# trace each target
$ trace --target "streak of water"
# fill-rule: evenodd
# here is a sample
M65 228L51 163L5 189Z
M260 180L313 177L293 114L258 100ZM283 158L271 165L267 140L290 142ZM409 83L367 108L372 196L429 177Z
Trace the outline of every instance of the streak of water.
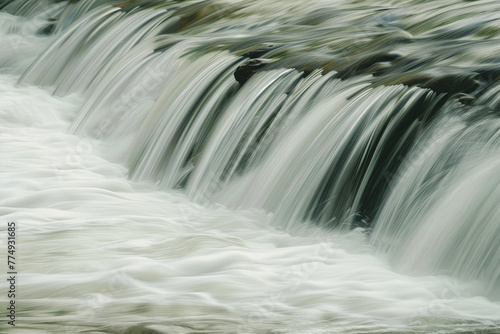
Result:
M370 0L350 1L107 1L0 1L0 39L6 46L0 53L0 190L0 213L3 219L19 223L19 328L31 333L130 333L135 324L159 333L215 332L220 333L413 333L473 331L498 332L500 325L499 198L499 93L497 1L451 2L392 1L391 8Z

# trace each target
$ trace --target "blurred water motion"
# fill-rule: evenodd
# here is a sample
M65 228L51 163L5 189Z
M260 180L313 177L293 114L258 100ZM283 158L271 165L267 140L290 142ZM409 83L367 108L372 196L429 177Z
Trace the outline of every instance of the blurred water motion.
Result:
M0 208L5 221L16 221L20 227L18 325L27 333L440 333L496 333L500 331L500 215L499 64L500 3L496 1L367 1L106 1L38 1L0 1L0 113L3 197Z

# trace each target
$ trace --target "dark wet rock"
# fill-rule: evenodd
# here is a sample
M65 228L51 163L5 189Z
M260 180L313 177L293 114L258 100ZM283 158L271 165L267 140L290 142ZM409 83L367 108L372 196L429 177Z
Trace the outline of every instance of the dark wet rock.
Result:
M53 33L56 27L57 21L59 21L55 18L49 18L47 19L48 23L37 31L37 34L40 35L49 35Z
M174 30L176 31L212 22L228 16L240 10L244 6L240 4L224 5L217 3L206 1L203 2L192 4L175 10L173 16L181 17Z
M381 63L391 63L396 61L403 56L399 54L395 53L377 53L366 56L360 57L356 59L346 59L346 65L338 69L339 77L344 79L360 74L380 74L380 67L374 65Z
M374 63L379 62L392 62L397 60L401 58L402 56L401 54L395 53L386 53L388 54L383 54L377 57L375 57L374 62Z
M474 72L478 73L478 79L482 81L486 84L490 84L500 79L500 67L496 64L495 64L491 66L478 68L474 69Z
M265 59L250 59L238 67L234 73L234 77L239 84L242 85L256 73L260 70L265 66L271 62L271 60Z
M125 334L164 334L166 333L162 332L148 328L138 325L140 326L136 326L128 328L124 333Z
M41 28L37 31L37 35L48 35L52 34L55 28L55 24L51 23L53 24L48 24Z
M184 5L182 0L172 1L146 0L124 0L113 5L116 7L120 7L122 11L127 12L139 7L140 8L167 8L172 13L172 17L177 17L178 20L173 28L166 31L162 31L162 33L169 33L173 31L177 31L192 27L200 24L204 24L218 20L227 16L236 11L240 10L243 6L240 4L228 5L217 3L210 1L204 1L192 4Z
M280 49L279 53L272 54L273 63L269 64L267 68L270 69L293 68L300 72L304 72L306 76L315 70L321 69L323 74L331 71L335 71L339 66L332 66L332 64L337 64L339 61L329 56L319 55L314 53L300 54L295 54L284 49Z
M454 94L459 93L471 93L476 90L479 86L480 82L476 78L476 73L471 75L448 75L440 77L433 78L419 85L424 88L429 88L438 93L450 93Z
M273 43L265 43L256 49L245 53L242 56L254 59L254 58L258 58L275 49L279 46L278 45Z
M455 98L461 103L467 106L469 106L473 104L476 99L476 97L475 96L463 93L460 93L452 97Z

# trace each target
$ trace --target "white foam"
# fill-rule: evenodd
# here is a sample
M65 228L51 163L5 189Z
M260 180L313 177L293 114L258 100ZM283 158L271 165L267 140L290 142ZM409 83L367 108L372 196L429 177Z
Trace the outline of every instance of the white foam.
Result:
M0 75L0 169L2 232L6 230L6 221L16 221L18 228L18 326L26 333L75 333L86 330L96 333L115 333L135 324L144 323L169 333L200 331L255 333L274 331L310 333L335 332L341 333L421 331L460 328L480 328L492 326L499 321L500 305L474 295L474 290L465 283L442 276L411 277L395 273L366 241L363 231L339 232L323 230L312 225L288 234L277 229L271 216L256 210L233 211L217 206L206 208L191 202L176 191L156 191L152 184L128 182L126 168L102 158L100 141L67 134L70 122L83 103L78 96L54 97L44 90L33 87L16 87L14 76ZM24 60L12 60L16 68L24 68ZM0 249L6 249L6 238L0 238ZM5 291L6 283L2 281L0 290ZM35 42L33 54L39 49Z

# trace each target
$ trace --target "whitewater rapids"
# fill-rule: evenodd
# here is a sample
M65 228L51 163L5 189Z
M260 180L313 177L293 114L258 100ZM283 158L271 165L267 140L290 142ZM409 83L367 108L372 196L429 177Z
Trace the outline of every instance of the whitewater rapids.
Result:
M371 245L364 230L338 231L305 224L296 224L297 228L283 231L272 215L262 210L230 210L221 205L202 206L194 203L178 190L160 191L153 182L129 180L125 166L105 159L108 148L99 140L67 133L85 102L78 93L57 98L43 88L15 83L34 58L52 42L52 37L36 36L36 24L2 13L0 61L0 182L2 195L0 199L1 231L4 237L8 220L18 225L18 308L16 329L23 333L125 333L129 327L140 325L164 333L430 333L469 332L482 329L494 332L500 328L500 304L483 296L474 281L460 281L448 276L425 275L421 276L403 275L393 269L384 255ZM4 316L0 324L1 333L11 333ZM0 289L4 301L7 284L3 278ZM6 237L0 238L0 250L6 250ZM7 28L13 26L19 27L14 33Z

